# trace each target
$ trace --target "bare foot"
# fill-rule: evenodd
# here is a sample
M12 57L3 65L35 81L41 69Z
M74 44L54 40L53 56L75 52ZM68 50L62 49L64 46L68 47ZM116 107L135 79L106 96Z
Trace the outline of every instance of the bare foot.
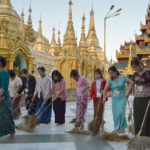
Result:
M62 126L64 124L56 124L56 126Z
M18 120L19 118L18 117L14 117L14 120Z
M9 137L10 140L13 140L15 135L15 133L11 133Z
M125 133L125 130L124 129L120 129L120 133Z

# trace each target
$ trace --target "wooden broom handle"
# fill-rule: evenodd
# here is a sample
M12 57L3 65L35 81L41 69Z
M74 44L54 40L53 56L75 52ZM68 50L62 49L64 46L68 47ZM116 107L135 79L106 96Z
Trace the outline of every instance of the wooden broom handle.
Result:
M150 107L150 99L149 102L147 106L146 111L144 115L144 118L141 125L140 132L139 130L138 135L139 137L142 132L144 125L144 124L146 120L147 114Z
M132 110L129 103L129 100L127 99L128 106L131 113L132 113Z
M129 100L127 99L128 106L131 113L132 115L132 110L129 103ZM133 119L131 116L131 123L134 124Z
M45 109L43 112L38 115L38 113L39 113L41 109L44 105L41 106L39 110L36 114L39 119L44 113L53 103L57 98L51 102Z
M97 113L95 118L93 119L97 120L99 110L101 102L101 100L102 96L101 95L100 100L98 104Z

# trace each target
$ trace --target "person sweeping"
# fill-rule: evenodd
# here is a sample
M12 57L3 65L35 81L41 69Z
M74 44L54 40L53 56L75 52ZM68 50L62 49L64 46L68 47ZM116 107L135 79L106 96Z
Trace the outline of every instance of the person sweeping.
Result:
M50 77L46 74L46 69L42 66L43 67L38 67L37 69L39 76L36 82L36 86L33 98L32 99L33 102L36 98L37 103L35 112L37 113L39 110L40 109L41 109L39 113L39 114L43 112L46 108L47 108L47 110L42 114L38 121L38 123L42 123L49 124L47 123L51 122L52 105L51 104L48 108L47 107L52 101L52 98L50 97L43 106L42 105L43 103L49 94L49 93L51 90L51 85L52 85ZM40 107L42 106L42 108Z
M9 81L9 88L8 88L10 95L13 106L14 114L14 119L18 119L18 118L20 114L20 107L16 110L15 110L19 104L21 100L21 95L17 96L16 96L22 85L22 82L20 78L15 74L14 70L8 70L10 80Z
M137 135L141 127L142 122L144 117L144 115L146 111L146 109L150 100L150 69L145 68L145 67L139 59L135 58L133 60L132 58L131 65L134 71L136 72L133 74L132 81L134 82L131 82L128 88L129 89L127 93L127 97L128 97L130 93L134 88L134 96L133 111L134 123L134 127L135 135ZM150 107L148 110L142 131L140 135L142 136L146 136L150 137Z
M23 86L19 92L20 94L20 92L25 90L25 91L27 94L25 98L25 105L28 112L28 116L29 115L35 114L36 104L37 106L37 102L35 99L33 103L32 101L32 98L34 94L36 84L36 80L35 77L30 74L27 70L28 69L22 69L21 74L22 77L26 79L24 80L25 82L23 85ZM31 108L31 104L32 102L32 106Z
M98 132L100 127L102 127L103 129L104 125L103 114L104 110L103 95L102 95L106 84L106 80L103 78L102 73L100 69L96 69L94 73L95 79L92 84L91 90L90 92L90 96L88 97L93 98L94 112L94 118L93 116L94 120L91 122L90 122L89 126L89 130L95 127L94 126L93 124L94 124L94 121L96 125L95 126L97 126L98 129L96 129ZM108 89L111 90L111 88Z
M80 75L79 74L77 70L72 70L70 74L70 77L74 79L75 80L76 90L77 95L76 102L76 122L75 126L78 127L80 127L82 123L84 120L84 116L87 108L88 100L88 90L90 87L90 85L87 79L84 77Z
M60 126L64 124L65 123L65 119L66 105L67 95L66 86L66 82L64 78L61 73L57 70L54 70L52 73L52 81L53 79L52 90L50 92L48 97L46 98L49 99L52 95L53 93L54 95L53 110L54 110L55 116L55 120L56 126Z
M124 130L127 126L127 123L125 115L126 96L125 93L125 86L126 82L128 84L130 83L129 79L125 76L120 74L116 67L115 66L111 66L108 71L110 75L110 77L106 84L104 91L104 101L102 102L106 102L106 98L107 98L106 94L109 87L113 88L112 89L112 108L114 124L114 132L118 133L117 132L119 131L123 133L126 131ZM121 124L121 128L120 126Z

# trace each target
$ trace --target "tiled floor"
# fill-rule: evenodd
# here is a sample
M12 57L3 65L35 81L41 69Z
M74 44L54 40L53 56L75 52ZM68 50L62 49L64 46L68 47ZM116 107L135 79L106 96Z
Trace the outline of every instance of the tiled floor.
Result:
M19 144L21 145L17 144L10 144L4 145L3 143L2 148L4 150L9 150L11 148L13 150L44 150L42 149L47 150L70 150L70 146L71 148L71 150L76 150L75 144L72 142L68 142L64 143L62 142L60 143L33 143Z
M7 136L0 139L0 150L61 150L84 150L82 149L91 150L114 150L112 149L119 150L126 150L127 148L126 143L120 143L112 142L108 143L103 141L98 137L93 137L85 135L74 135L66 133L67 131L71 130L74 126L75 125L69 123L70 120L75 117L75 103L73 102L69 102L71 103L67 103L66 118L66 124L62 126L57 127L54 123L54 117L52 114L52 121L50 124L46 125L41 125L37 126L33 133L29 133L22 131L16 131L16 135L14 140L13 141L9 141ZM106 103L105 110L105 115L104 115L106 123L105 126L105 130L110 131L114 130L113 129L113 124L111 108L111 98L107 104ZM85 118L86 118L85 129L87 129L87 123L91 121L93 114L93 105L91 101L88 106L88 109ZM22 112L25 116L26 112L25 108L22 108ZM22 121L22 117L20 119L16 121L16 124L18 124ZM132 101L132 97L131 96L130 101Z

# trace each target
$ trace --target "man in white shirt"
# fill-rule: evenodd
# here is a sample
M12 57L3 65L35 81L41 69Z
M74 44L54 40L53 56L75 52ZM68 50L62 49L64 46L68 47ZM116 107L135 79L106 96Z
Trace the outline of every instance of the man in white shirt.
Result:
M20 109L16 110L14 109L19 105L20 99L20 97L15 98L18 92L22 85L22 83L21 79L17 76L16 75L14 71L15 70L10 70L8 71L10 79L9 84L9 91L11 99L12 99L14 111L15 111L14 114L14 118L17 119L17 118L21 112L20 113Z
M46 69L44 67L40 67L37 69L39 76L36 82L36 86L33 98L32 97L33 102L34 100L38 100L37 101L36 113L39 109L41 109L40 113L42 113L47 107L51 102L52 101L51 98L43 105L45 106L42 106L42 103L45 101L49 94L51 90L52 86L51 80L49 76L46 73ZM40 118L39 121L39 123L49 123L51 121L51 117L52 105L48 107L48 108L43 114Z

